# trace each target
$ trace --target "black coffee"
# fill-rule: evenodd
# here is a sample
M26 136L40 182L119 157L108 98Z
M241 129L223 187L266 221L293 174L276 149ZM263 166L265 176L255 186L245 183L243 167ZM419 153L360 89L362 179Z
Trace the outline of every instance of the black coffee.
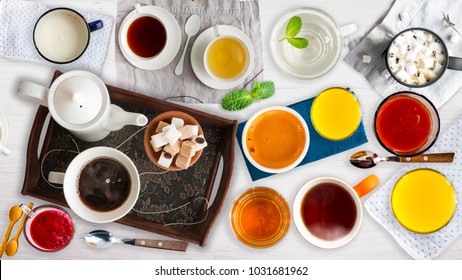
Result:
M90 208L97 211L105 212L113 210L121 206L128 198L131 188L131 180L128 172L125 167L115 160L107 158L100 158L92 161L86 165L80 173L79 184L79 195L82 201Z

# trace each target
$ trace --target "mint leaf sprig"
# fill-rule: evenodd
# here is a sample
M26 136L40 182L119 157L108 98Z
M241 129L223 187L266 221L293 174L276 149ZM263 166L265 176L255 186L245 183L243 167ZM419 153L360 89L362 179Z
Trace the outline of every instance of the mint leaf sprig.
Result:
M286 37L279 40L279 42L286 40L293 46L296 48L301 49L305 48L309 45L309 41L305 38L301 37L294 37L301 31L302 27L302 21L300 17L298 16L293 16L289 21L286 27Z
M252 88L252 92L247 91L246 89L242 89L236 90L226 95L223 99L221 103L223 109L230 111L235 111L243 109L253 104L254 99L265 99L270 97L274 95L275 89L274 82L269 81L260 83L255 81Z

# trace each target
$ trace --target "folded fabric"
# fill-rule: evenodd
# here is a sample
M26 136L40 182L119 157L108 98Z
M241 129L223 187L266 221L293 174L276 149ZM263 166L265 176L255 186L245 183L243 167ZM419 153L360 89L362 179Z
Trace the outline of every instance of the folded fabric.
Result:
M345 62L361 73L378 92L385 97L397 91L410 90L424 95L432 101L437 108L442 105L454 94L462 87L462 71L448 70L444 73L443 77L435 83L429 86L421 88L410 88L402 85L393 79L390 75L386 75L387 71L383 54L392 38L401 31L413 27L423 27L433 31L441 37L445 43L451 56L462 56L462 44L449 41L450 35L459 36L443 19L443 13L448 14L454 22L459 30L462 29L462 20L458 17L457 11L462 10L462 2L449 0L418 0L414 1L396 0L386 17L364 38L355 46L350 45L351 50L344 59ZM363 55L371 56L370 63L363 63Z
M416 259L431 259L437 256L447 248L462 234L462 206L460 203L462 200L462 140L462 118L460 118L451 128L440 137L432 148L428 151L429 153L450 152L455 152L454 163L440 163L432 164L428 163L407 165L396 174L385 184L375 191L365 203L365 207L371 216L387 230L388 230L402 248L411 256ZM411 232L402 226L396 219L390 205L392 191L398 179L411 170L419 168L430 168L440 172L451 182L456 192L458 202L454 215L448 224L437 232L429 234L419 234Z
M181 47L173 61L162 69L148 71L139 69L129 63L122 54L118 46L118 40L116 35L116 57L117 85L123 88L161 99L178 96L190 96L194 97L177 99L174 101L193 102L196 98L205 103L219 103L224 96L232 90L217 90L204 85L196 76L191 66L191 49L196 39L203 31L216 24L231 25L243 31L252 42L255 55L253 70L244 82L235 88L241 88L263 69L262 50L260 27L259 5L258 1L248 1L230 0L226 1L218 0L175 1L165 0L118 0L118 9L116 34L118 34L120 25L127 14L133 10L136 3L143 5L156 5L169 11L178 22L182 33ZM176 77L174 70L184 49L187 36L184 31L185 21L193 14L198 14L201 20L201 26L197 35L191 38L185 57L183 74ZM262 79L262 73L258 78Z
M113 17L108 16L86 11L77 11L89 22L102 19L104 27L101 29L91 33L89 44L84 54L75 61L67 64L56 64L49 62L40 56L34 45L33 38L33 31L36 22L42 14L55 7L48 6L38 2L15 0L4 0L0 2L0 55L10 58L42 63L53 67L62 71L77 70L75 69L90 71L97 75L101 74L102 69L106 58L111 34L114 21Z
M309 130L310 142L308 151L305 157L297 167L301 166L306 164L353 148L368 142L362 121L355 133L347 139L340 141L332 141L324 138L315 130L311 121L310 114L311 107L314 100L314 97L288 106L298 112L306 122ZM243 130L246 122L243 122L238 125L236 136L248 170L253 181L268 177L275 174L265 172L258 169L249 162L243 152L242 139Z

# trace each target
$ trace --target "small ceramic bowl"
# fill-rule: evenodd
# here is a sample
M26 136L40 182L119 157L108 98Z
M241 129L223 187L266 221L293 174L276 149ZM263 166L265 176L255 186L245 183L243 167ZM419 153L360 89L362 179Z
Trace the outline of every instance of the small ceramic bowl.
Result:
M162 151L155 152L150 143L151 136L155 134L155 131L160 121L170 123L172 118L179 118L184 120L185 125L199 125L199 135L204 134L202 129L200 125L193 117L186 113L178 111L169 111L160 114L153 119L148 125L145 131L144 140L144 144L145 150L150 160L157 166L162 169L169 171L179 171L184 169L178 167L174 164L177 156L175 155L172 163L168 169L158 163ZM199 159L201 155L203 150L199 150L191 159L190 167Z
M250 162L254 166L262 171L269 173L282 173L290 170L296 167L304 158L308 150L310 137L309 132L307 125L305 121L299 113L292 109L284 106L272 106L261 110L257 112L249 119L244 127L242 137L242 148L244 153L246 157ZM301 152L297 158L285 166L278 168L274 168L262 165L254 159L249 151L249 148L247 144L247 138L248 132L252 129L252 125L261 115L273 111L283 111L287 112L291 114L299 121L302 128L305 134L305 143L297 143L297 145L301 145ZM272 139L283 138L288 136L275 134L271 132L269 135L265 135L259 134L259 136L268 138L265 141L271 142Z

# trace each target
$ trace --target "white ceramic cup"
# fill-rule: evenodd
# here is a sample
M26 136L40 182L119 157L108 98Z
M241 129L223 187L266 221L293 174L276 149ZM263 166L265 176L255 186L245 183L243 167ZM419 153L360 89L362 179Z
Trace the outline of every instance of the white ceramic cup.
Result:
M219 26L213 26L216 38L209 42L204 52L203 61L205 69L208 75L217 81L231 83L236 81L240 79L245 76L248 76L252 69L254 58L254 54L252 50L252 46L245 43L244 41L237 37L232 35L220 35L218 30ZM226 79L216 76L210 68L209 64L207 62L207 58L212 45L221 40L227 38L234 40L244 47L245 52L246 56L246 61L244 66L240 73L235 76L231 78Z
M37 21L34 28L33 35L34 44L39 54L45 59L53 63L62 64L73 62L83 55L89 44L90 40L90 33L103 27L103 22L100 20L88 23L82 15L76 11L68 8L55 8L44 13Z
M242 144L242 149L244 154L251 164L262 171L269 173L281 173L286 172L296 167L305 157L309 147L309 141L310 137L308 128L306 122L298 112L288 107L282 106L271 106L256 112L246 123L244 127L241 140ZM299 157L291 164L285 167L276 169L263 166L253 159L248 150L246 138L248 130L254 121L261 115L266 112L275 110L280 110L288 112L295 116L299 120L302 125L305 132L306 137L306 141L303 145L303 150Z
M130 158L121 152L115 149L107 147L95 147L86 150L76 156L72 161L64 174L59 172L50 172L48 179L51 183L62 184L65 198L68 205L78 216L85 220L96 223L105 223L117 220L125 216L134 206L138 198L140 190L140 185L139 174L136 167ZM129 194L121 206L112 210L104 212L95 210L88 207L81 199L79 193L79 178L82 171L90 162L102 158L106 158L114 160L124 166L130 177L131 185Z
M370 175L354 187L350 186L347 182L335 177L317 177L305 183L300 189L296 195L293 205L293 211L294 223L301 236L310 243L320 248L329 249L337 248L347 244L356 236L360 229L363 217L363 213L362 204L360 198L368 193L380 183L376 175ZM332 183L342 188L348 192L353 200L356 208L356 215L355 222L351 230L344 236L334 240L328 240L322 239L311 232L310 231L305 224L302 217L302 209L304 200L309 191L313 188L324 183Z

